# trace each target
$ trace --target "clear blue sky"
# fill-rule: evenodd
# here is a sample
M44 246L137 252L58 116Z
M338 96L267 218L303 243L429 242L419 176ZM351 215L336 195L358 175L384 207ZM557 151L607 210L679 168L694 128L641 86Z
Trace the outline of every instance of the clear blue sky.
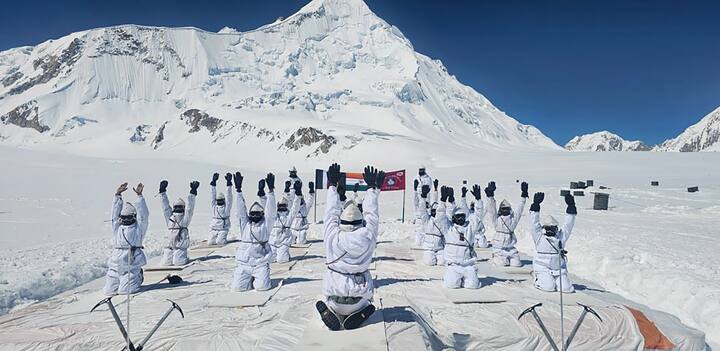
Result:
M650 143L657 143L674 136L720 105L720 1L613 0L441 1L404 0L368 0L369 7L381 17L400 28L419 52L443 61L451 73L486 96L497 106L522 122L535 125L561 145L575 135L606 129L615 132L628 139L638 138ZM296 12L306 1L290 0L253 1L83 0L55 1L37 0L4 2L0 15L0 50L23 45L32 45L79 30L125 23L170 26L193 26L212 31L228 26L241 30L249 30Z

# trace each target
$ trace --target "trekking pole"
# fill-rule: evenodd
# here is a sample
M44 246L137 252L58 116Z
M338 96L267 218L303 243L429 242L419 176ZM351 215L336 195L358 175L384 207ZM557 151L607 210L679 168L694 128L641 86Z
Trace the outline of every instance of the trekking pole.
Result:
M561 341L561 349L564 351L566 350L566 346L564 334L564 311L563 298L562 275L562 268L564 260L564 253L562 245L562 241L558 241L558 246L559 248L558 253L560 261L560 270L559 281L560 305L560 319Z
M127 319L126 325L127 325L126 343L129 351L131 350L130 345L131 345L130 340L130 290L129 286L131 275L130 276L131 255L135 254L131 245L128 249L128 264L126 272L128 284L126 292Z

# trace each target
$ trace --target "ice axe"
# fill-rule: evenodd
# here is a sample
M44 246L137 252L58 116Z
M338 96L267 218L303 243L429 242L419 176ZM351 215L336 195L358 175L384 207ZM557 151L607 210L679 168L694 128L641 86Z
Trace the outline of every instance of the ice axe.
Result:
M142 351L144 346L174 310L176 310L180 313L182 318L184 318L184 314L180 306L171 300L167 299L171 304L171 305L165 313L147 335L136 347L131 341L123 350L129 349L129 351ZM91 311L93 311L102 304L107 304L113 316L124 339L129 339L126 330L121 321L111 301L112 297L108 297L95 305Z
M596 318L602 322L601 317L593 309L588 306L578 303L582 308L583 306L583 311L579 317L565 343L565 349L566 351L578 330L580 326L584 320L585 316L589 313L593 314Z
M554 351L560 351L550 335L547 329L539 316L535 310L538 307L542 306L542 303L538 303L526 309L518 316L518 320L528 313L531 313L534 318L540 327L543 333L550 345Z

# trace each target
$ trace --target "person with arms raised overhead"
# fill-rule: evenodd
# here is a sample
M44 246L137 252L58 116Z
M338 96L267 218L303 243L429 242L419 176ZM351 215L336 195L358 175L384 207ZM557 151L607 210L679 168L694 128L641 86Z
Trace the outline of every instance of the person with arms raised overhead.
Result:
M227 189L227 197L222 192L218 193L216 191L216 184L219 177L219 173L214 173L210 183L211 187L211 208L212 214L210 232L207 242L208 245L222 245L226 244L229 231L231 227L230 217L233 199L232 196L232 176L230 173L226 173L225 177Z
M415 244L417 247L421 247L423 243L425 231L425 225L421 219L423 213L417 211L418 205L422 201L419 197L418 189L421 189L421 186L426 185L430 186L434 184L435 189L435 193L437 193L439 181L435 180L435 182L427 173L424 165L418 169L418 176L413 180L414 194L413 203L416 211L415 216L416 231ZM437 197L429 199L430 203L437 201Z
M430 185L422 185L420 192L415 196L421 200L416 207L416 212L421 215L420 220L423 225L423 239L422 243L423 253L423 263L430 266L439 265L444 265L445 261L443 253L444 243L444 235L451 224L444 214L445 208L444 199L445 193L441 196L441 203L436 202L430 203L429 197L430 189Z
M441 187L441 202L445 204L443 207L444 210L436 215L445 218L444 220L451 223L450 227L446 230L445 239L445 244L443 252L447 267L444 276L443 280L445 287L453 289L458 288L463 288L476 289L480 287L480 283L477 274L477 269L475 266L477 256L474 250L474 232L469 229L469 223L467 220L467 208L455 205L454 189L450 187Z
M236 190L236 212L240 226L240 243L236 252L236 267L231 285L231 289L235 291L246 291L254 289L261 291L271 289L270 270L271 249L268 243L271 230L274 224L277 212L274 190L275 177L272 173L268 173L265 179L261 179L258 183L258 190L257 194L264 206L257 202L253 202L248 211L242 191L243 177L240 172L236 172L234 182ZM264 191L266 184L268 188L268 194Z
M301 199L297 215L292 224L292 234L297 244L307 244L307 231L309 228L309 223L307 219L310 210L315 202L315 187L314 182L309 182L308 187L308 191L307 202L303 196Z
M128 189L128 183L123 183L118 187L114 196L111 212L111 220L113 236L113 248L108 261L108 268L105 285L103 291L107 295L134 293L139 290L143 281L142 267L147 263L143 248L143 242L148 226L149 211L142 193L145 186L140 182L134 190L138 198L135 205L128 202L123 202L122 193Z
M292 224L297 216L299 209L301 200L303 200L302 191L302 183L298 181L293 184L294 188L292 204L288 209L288 202L291 182L285 182L285 196L277 203L277 214L271 232L269 239L272 253L271 262L277 262L282 263L290 261L290 246L294 240L291 229Z
M490 182L485 189L488 210L496 233L495 234L492 241L493 253L493 264L500 266L509 266L518 267L522 266L518 250L515 246L517 242L517 237L514 231L518 225L528 197L528 185L525 181L521 183L521 199L514 211L511 205L507 200L502 200L498 208L494 196L496 188L495 182Z
M190 182L190 192L187 199L187 204L182 198L178 198L171 207L166 191L168 186L168 180L161 181L159 190L161 197L164 215L169 234L167 245L163 251L163 255L161 264L165 266L179 266L187 264L189 262L187 250L190 245L189 226L193 217L195 201L199 184L198 180Z
M364 202L364 213L360 212L356 204L352 201L345 202L345 185L340 182L340 165L334 164L329 167L327 175L330 185L327 191L326 211L324 217L324 229L327 269L323 277L322 289L325 300L316 302L316 308L323 322L330 330L355 329L361 326L376 310L372 303L374 292L374 284L368 268L372 260L377 241L379 227L378 184L384 184L385 173L369 166L364 169L363 177L368 187Z
M573 195L565 195L565 201L567 206L564 224L561 229L557 220L551 216L541 219L540 214L540 205L544 199L544 193L539 192L534 194L533 202L530 208L531 232L536 248L536 252L533 262L533 268L535 280L535 287L544 291L557 291L562 287L562 292L569 293L574 291L573 286L569 280L567 266L565 259L565 248L574 226L577 210Z
M462 202L461 207L463 207L469 211L468 220L468 230L472 232L475 239L474 245L480 248L486 248L490 246L485 236L485 227L483 222L486 213L484 205L481 199L482 188L479 185L475 184L470 191L474 198L469 207L468 208L466 198L467 188L463 187L462 194Z

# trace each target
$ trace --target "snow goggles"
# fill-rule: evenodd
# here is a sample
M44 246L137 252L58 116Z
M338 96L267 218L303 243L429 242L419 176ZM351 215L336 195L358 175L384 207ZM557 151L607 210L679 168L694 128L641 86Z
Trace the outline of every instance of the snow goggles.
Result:
M120 215L120 221L121 225L125 225L127 226L136 223L136 215Z
M216 205L219 206L224 206L225 204L225 199L216 199Z
M184 213L185 211L185 207L181 205L177 205L173 207L173 213Z
M500 207L498 211L498 215L501 216L509 216L511 213L511 208L509 207Z
M545 231L545 235L550 236L554 236L556 235L558 231L558 227L556 226L543 226L543 228Z

